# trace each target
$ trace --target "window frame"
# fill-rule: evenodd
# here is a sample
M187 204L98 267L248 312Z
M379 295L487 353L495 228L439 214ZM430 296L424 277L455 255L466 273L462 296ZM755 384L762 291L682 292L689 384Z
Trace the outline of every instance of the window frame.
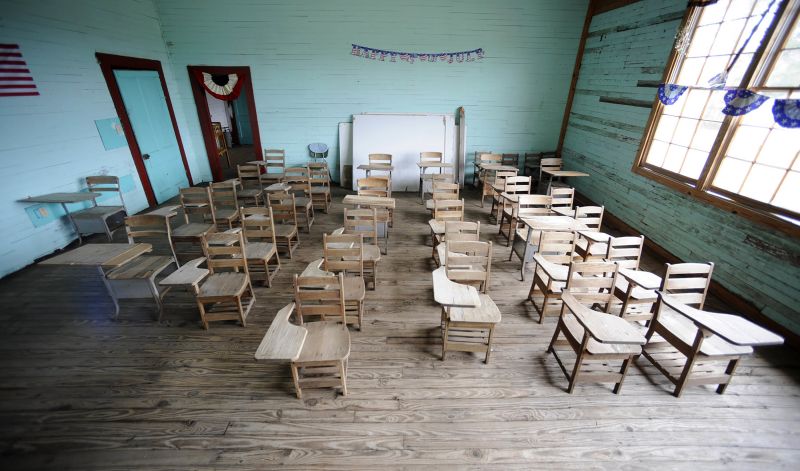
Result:
M714 188L712 184L741 118L725 115L700 176L696 180L645 162L664 106L656 96L632 168L633 173L656 181L677 191L753 221L800 238L800 214L721 189ZM738 87L753 89L767 77L773 68L779 50L788 39L788 34L796 21L800 21L800 2L793 0L782 0L778 5L776 20L766 29L764 39L754 55ZM673 47L662 75L662 83L673 83L680 71L682 58ZM693 6L686 9L680 28L689 27L694 35L703 7Z

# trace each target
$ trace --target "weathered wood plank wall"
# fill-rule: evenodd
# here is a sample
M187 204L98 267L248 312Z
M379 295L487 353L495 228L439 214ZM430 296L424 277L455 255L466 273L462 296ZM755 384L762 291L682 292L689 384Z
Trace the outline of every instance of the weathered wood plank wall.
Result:
M632 173L631 169L650 109L635 105L642 102L652 102L655 90L649 86L636 86L659 81L686 3L682 0L647 0L595 16L590 27L563 151L567 167L590 172L593 177L575 181L576 188L591 199L606 206L611 212L681 259L688 261L715 261L714 279L733 292L754 304L765 315L796 333L800 333L800 314L797 307L800 302L800 241L776 232L672 190L660 184Z

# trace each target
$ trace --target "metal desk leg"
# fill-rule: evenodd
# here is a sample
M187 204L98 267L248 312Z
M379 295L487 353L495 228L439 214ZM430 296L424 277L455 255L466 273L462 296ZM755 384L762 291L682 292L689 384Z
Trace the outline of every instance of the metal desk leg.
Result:
M115 310L113 318L117 320L119 313L120 309L116 295L109 281L106 277L105 273L102 267L98 265L97 268L100 276L105 286L110 297L111 297L114 304Z
M79 247L82 243L82 239L81 234L71 214L66 205L66 203L62 202L60 203L66 214L70 222L78 237L79 241Z
M533 230L530 228L528 228L522 260L521 267L521 279L524 283L525 280L526 262L528 258L528 254L531 246L530 242Z

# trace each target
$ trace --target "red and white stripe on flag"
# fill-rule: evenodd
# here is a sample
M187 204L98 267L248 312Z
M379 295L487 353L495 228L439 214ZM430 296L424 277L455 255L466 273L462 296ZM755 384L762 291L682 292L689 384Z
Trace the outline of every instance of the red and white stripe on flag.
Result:
M0 44L0 97L17 96L34 96L39 95L36 86L18 45L14 44Z

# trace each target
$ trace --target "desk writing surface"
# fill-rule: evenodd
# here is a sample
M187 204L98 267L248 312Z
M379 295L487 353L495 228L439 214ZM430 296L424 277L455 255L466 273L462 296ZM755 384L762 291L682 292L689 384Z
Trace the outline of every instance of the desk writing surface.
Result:
M362 164L357 167L357 169L362 170L387 170L389 171L394 170L394 166L390 164Z
M576 171L566 170L542 170L543 173L546 173L554 177L586 177L590 176L588 173Z
M359 205L381 207L394 209L396 203L394 198L374 196L346 195L343 199L343 204Z
M445 267L440 267L432 272L434 298L436 302L444 306L455 307L468 307L473 308L481 305L480 297L477 291L474 287L454 282L447 278Z
M88 192L58 192L26 198L18 201L24 202L37 203L74 203L93 200L100 196L100 193Z
M582 223L569 216L533 216L522 218L520 220L534 230L584 230L588 228Z
M508 171L512 172L514 171L518 171L517 167L499 164L479 164L479 167L484 170L495 171Z
M170 205L159 208L144 214L148 215L157 216L171 217L177 215L177 209L181 207L180 205Z
M446 162L417 162L417 166L422 169L429 168L453 168L455 164Z
M149 244L143 243L132 244L114 243L108 244L87 244L59 255L43 261L39 264L48 265L67 265L90 266L102 266L105 268L113 268L124 264L140 255L151 251L153 247Z

